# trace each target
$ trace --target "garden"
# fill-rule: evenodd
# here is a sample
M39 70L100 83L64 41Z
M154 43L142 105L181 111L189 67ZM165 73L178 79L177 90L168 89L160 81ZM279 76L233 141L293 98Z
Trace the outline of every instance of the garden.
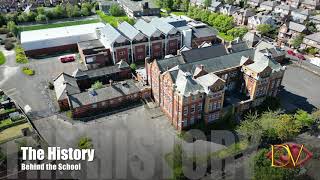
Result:
M116 16L108 15L101 11L96 11L97 14L101 19L103 21L106 23L108 23L114 27L118 27L118 26L120 23L125 21L132 25L136 22L131 18L130 18L125 15Z

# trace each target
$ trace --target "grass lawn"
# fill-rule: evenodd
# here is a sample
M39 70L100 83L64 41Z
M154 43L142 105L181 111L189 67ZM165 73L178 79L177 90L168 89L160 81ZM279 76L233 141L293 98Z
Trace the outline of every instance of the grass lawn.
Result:
M174 11L172 12L171 13L178 16L184 15L187 15L186 12L180 11Z
M233 41L234 39L235 38L224 33L221 33L221 31L218 35L218 36L226 41Z
M0 143L5 141L8 140L12 139L16 137L22 136L21 128L22 129L29 127L31 126L27 123L23 123L25 124L18 125L4 130L0 132Z
M98 19L92 19L90 20L86 20L74 21L58 23L50 24L45 24L30 26L19 26L19 31L27 31L43 29L54 28L69 26L80 25L84 24L88 24L100 22L100 20Z
M101 11L96 11L97 15L99 15L99 16L102 20L103 21L106 23L108 23L114 27L117 27L119 24L120 23L125 21L132 25L136 22L132 19L126 16L122 16L118 17L107 15L103 12Z
M0 65L4 64L6 60L4 55L2 51L0 51Z

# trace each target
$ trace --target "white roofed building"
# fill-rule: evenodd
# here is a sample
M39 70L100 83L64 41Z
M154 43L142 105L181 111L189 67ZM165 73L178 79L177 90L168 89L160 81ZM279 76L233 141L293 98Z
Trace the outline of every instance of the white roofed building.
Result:
M71 26L55 28L37 30L29 31L25 31L21 32L21 43L27 55L31 56L38 55L44 55L62 51L71 50L77 50L77 42L92 40L97 39L96 32L97 28L105 26L103 23L94 23L92 24L88 24Z

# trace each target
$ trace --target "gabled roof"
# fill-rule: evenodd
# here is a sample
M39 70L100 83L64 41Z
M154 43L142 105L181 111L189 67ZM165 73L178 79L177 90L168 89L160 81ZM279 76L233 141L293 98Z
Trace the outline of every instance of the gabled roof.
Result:
M168 34L173 31L176 30L175 27L170 24L165 22L162 20L160 19L162 18L153 18L151 22L149 23L152 25L156 28L160 30L162 32L167 35Z
M260 41L260 37L258 37L255 33L249 32L247 32L243 37L242 39L245 41L252 42L256 42Z
M273 7L277 6L279 4L275 1L265 1L261 3L261 5Z
M104 27L100 28L101 33L103 33L104 37L109 41L107 42L114 43L118 38L122 37L121 33L116 29L109 24L106 24Z
M155 33L159 31L159 30L152 25L148 23L141 19L139 19L134 26L135 28L139 30L143 33L149 37L152 37Z
M281 4L275 7L281 9L289 10L290 11L295 9L289 5L283 4Z
M312 34L311 34L307 36L304 37L307 39L308 39L318 42L320 42L320 32Z
M224 83L224 80L223 80L218 76L213 73L209 73L209 74L204 75L197 78L196 81L203 87L205 92L208 94L210 93L210 91L209 87L213 85L217 82L219 81L223 81Z
M191 50L190 48L184 45L183 45L182 49L181 47L179 51L181 52Z
M249 68L253 70L258 73L262 72L265 68L270 67L272 70L277 71L281 69L283 67L280 64L273 59L272 58L270 53L264 53L257 51L255 53L254 59L254 63L251 64L247 66Z
M128 63L126 61L122 60L121 61L117 63L119 69L123 69L128 68L130 67Z
M131 25L125 21L121 23L118 27L119 30L127 37L131 40L134 40L136 36L140 34L140 31L135 28Z
M306 26L301 24L296 23L291 21L290 23L289 21L289 29L295 31L300 32L300 33L306 30Z
M177 76L175 84L176 86L176 91L180 94L186 96L190 96L191 94L200 92L204 90L202 86L195 81L192 76L189 72L184 72L181 70L179 70Z
M56 96L57 100L62 100L67 98L67 92L69 96L70 95L74 94L79 93L81 92L78 86L76 79L70 75L69 75L65 73L61 73L58 77L54 79L54 84Z
M203 48L193 49L189 51L180 52L186 62L189 63L207 59L216 57L226 55L227 53L227 51L224 45L220 44L221 45L217 45Z

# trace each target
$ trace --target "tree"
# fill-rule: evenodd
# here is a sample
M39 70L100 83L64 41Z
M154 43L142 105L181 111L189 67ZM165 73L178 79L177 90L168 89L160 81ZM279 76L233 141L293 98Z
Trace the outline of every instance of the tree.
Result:
M273 123L275 123L274 126L277 137L278 138L283 141L291 139L297 135L298 135L302 127L300 123L296 121L295 120L291 115L286 114L282 114L277 118L278 120Z
M81 137L77 145L79 149L89 149L93 148L92 140L90 138L86 137L82 137L82 139Z
M272 26L269 24L261 24L257 26L257 32L258 30L261 35L265 35L271 32L272 30Z
M132 71L135 71L137 68L136 64L132 63L131 65L130 63L130 67Z
M48 20L47 16L43 14L38 14L40 15L36 16L35 20L38 22L43 22Z
M15 34L17 33L18 29L15 23L16 22L10 21L7 23L7 27L9 31Z
M81 16L81 12L80 8L76 5L74 5L72 15L72 17L77 17Z
M202 11L201 14L201 21L207 23L208 23L210 14L210 12L205 10L206 11Z
M240 123L240 125L237 130L238 133L243 136L249 141L250 141L254 140L251 138L255 137L259 142L262 134L262 129L260 125L260 121L256 112L254 113L250 113L246 115L245 120Z
M242 38L248 31L249 30L245 27L235 27L237 28L233 28L227 31L227 35L231 36L235 38L237 37Z
M91 15L92 11L91 13L92 7L93 6L89 3L83 3L81 6L81 14L85 16L87 16Z
M204 0L204 6L207 8L211 6L212 2L212 0Z
M172 8L175 10L180 10L182 4L182 0L174 0Z
M6 25L6 20L3 14L1 12L0 17L0 27L3 27L1 26Z
M65 7L66 9L66 13L67 17L71 18L72 17L73 17L74 6L73 6L69 3L67 3Z
M18 13L14 12L15 13L9 13L5 15L5 18L7 22L11 21L16 22L17 20Z
M40 14L45 14L45 10L44 7L38 7L37 9L37 13Z
M208 18L208 24L213 25L213 23L215 19L219 14L218 13L214 13L214 12L210 14Z
M234 24L233 22L233 18L231 15L231 17L224 15L220 14L222 15L219 15L215 18L213 22L213 26L217 28L219 31L220 32L225 33L229 30L233 28Z
M291 45L295 48L297 48L295 49L299 48L303 41L304 36L305 35L301 34L297 36L291 41Z
M112 16L117 16L115 17L123 16L125 13L122 8L118 5L117 4L113 4L110 8L110 10L109 11Z
M297 121L303 126L309 127L314 124L316 120L313 116L309 114L305 111L300 109L300 110L297 111L294 116L295 120Z
M182 7L183 11L187 12L189 9L190 0L182 0L182 5L183 9Z
M268 180L272 179L276 180L285 179L293 179L297 176L299 175L300 168L289 169L285 168L277 168L271 167L271 160L267 158L266 159L266 154L270 151L267 149L261 149L251 160L251 166L253 174L253 179L256 180Z
M52 14L54 18L61 18L65 17L66 12L65 14L65 9L62 5L58 5L53 9Z
M101 89L103 86L102 82L98 81L97 81L90 87L96 90L99 89Z

